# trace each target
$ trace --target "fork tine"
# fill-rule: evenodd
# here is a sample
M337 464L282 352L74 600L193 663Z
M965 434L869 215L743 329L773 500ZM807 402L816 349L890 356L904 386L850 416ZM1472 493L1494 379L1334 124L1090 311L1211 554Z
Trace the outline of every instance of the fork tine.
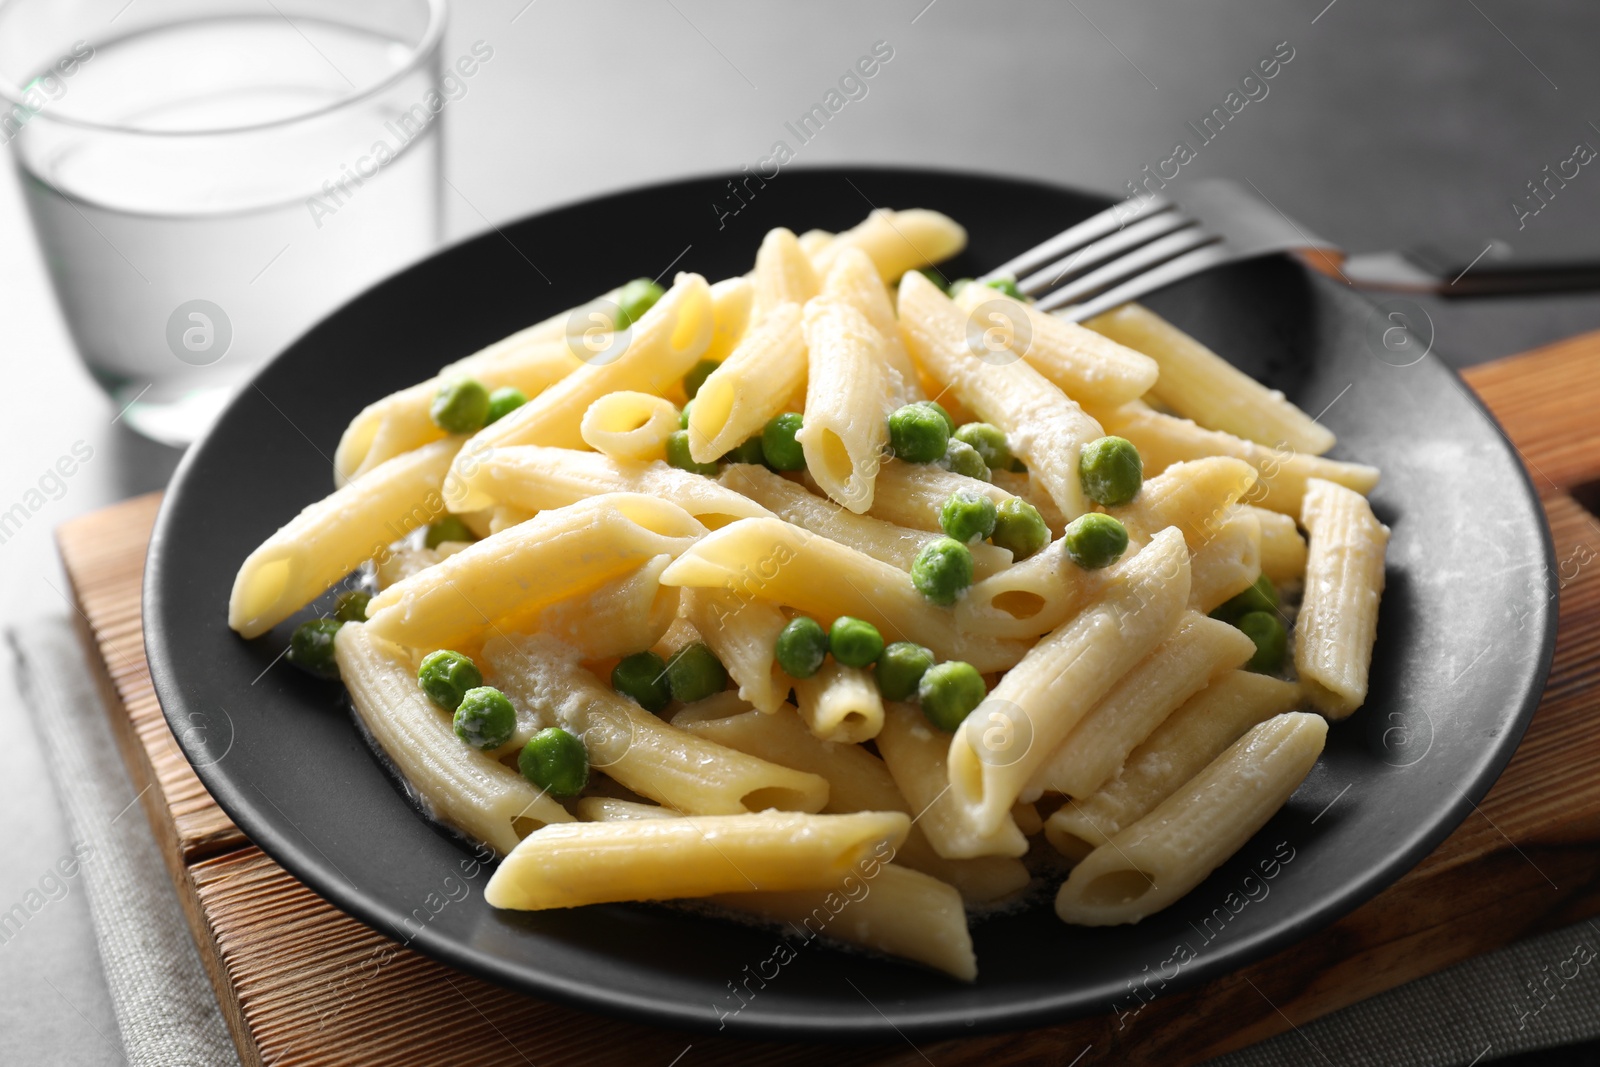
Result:
M1176 209L1144 219L1085 246L1019 281L1017 286L1022 292L1033 295L1052 288L1124 253L1146 244L1173 231L1195 226L1197 222Z
M1225 245L1214 243L1187 252L1100 294L1082 303L1053 310L1054 315L1071 322L1081 322L1152 292L1229 260L1230 254Z
M1125 202L1121 201L1073 226L983 275L978 281L986 282L1006 276L1015 278L1035 271L1042 265L1071 254L1075 250L1124 228L1131 217L1152 215L1171 210L1174 203L1161 197L1154 197L1139 202L1140 206L1131 215L1127 213Z
M1049 311L1066 306L1139 273L1150 269L1193 249L1218 243L1220 238L1201 229L1191 228L1170 234L1114 260L1038 300L1036 306L1041 310Z

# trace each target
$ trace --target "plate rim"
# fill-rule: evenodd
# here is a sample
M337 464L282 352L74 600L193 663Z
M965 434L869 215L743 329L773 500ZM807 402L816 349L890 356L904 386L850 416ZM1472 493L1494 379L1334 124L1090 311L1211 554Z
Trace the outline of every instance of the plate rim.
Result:
M851 1021L817 1016L790 1018L750 1004L720 1026L711 1014L676 1001L659 1001L591 982L527 969L472 949L424 927L406 944L440 963L524 994L582 1010L645 1024L742 1037L846 1044L902 1036L935 1039L1037 1029L1102 1014L1093 1005L1110 1005L1122 987L1078 988L1068 996L976 1006L964 1016L896 1007L894 1015ZM1161 992L1166 997L1239 970L1330 926L1399 880L1455 831L1494 785L1520 745L1548 683L1558 630L1559 590L1536 616L1541 633L1536 667L1514 713L1508 715L1481 770L1431 824L1416 828L1390 856L1307 910L1199 957ZM185 700L168 636L155 626L143 626L144 648L153 688L180 750L215 802L254 845L322 899L392 941L399 916L352 885L347 887L326 875L307 849L248 799L241 784L219 772L186 731L175 728ZM250 375L207 433L188 448L165 489L142 572L141 622L162 616L168 543L181 490L211 437L285 353L327 322L393 279L480 242L493 242L499 230L608 200L739 178L739 172L710 171L573 198L454 241L378 279L306 328ZM1115 198L1060 183L975 170L915 166L839 165L795 168L811 176L925 177L1011 183L1110 204ZM1532 477L1498 419L1457 370L1440 358L1439 365L1502 437L1513 461L1520 492L1536 510L1547 582L1555 557L1552 531ZM1334 284L1308 269L1310 285ZM1293 260L1283 252L1266 259Z

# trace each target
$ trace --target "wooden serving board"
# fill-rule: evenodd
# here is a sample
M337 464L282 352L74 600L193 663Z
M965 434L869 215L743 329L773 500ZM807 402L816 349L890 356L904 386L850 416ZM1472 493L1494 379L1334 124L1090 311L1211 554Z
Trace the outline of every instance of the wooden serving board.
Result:
M1563 583L1555 661L1544 699L1514 759L1482 805L1432 855L1385 892L1325 930L1250 968L1146 1005L1134 1026L1097 1016L1042 1030L946 1042L849 1048L761 1044L624 1023L536 1000L480 981L401 947L326 903L253 846L213 802L179 751L157 704L144 658L140 614L141 573L159 496L142 496L61 526L58 541L116 733L245 1064L578 1065L626 1063L692 1066L752 1063L923 1064L1144 1063L1184 1066L1239 1048L1517 939L1600 913L1600 738L1592 728L1600 676L1600 568L1580 565L1600 554L1600 522L1578 501L1600 501L1600 332L1474 369L1465 376L1500 418L1538 486L1551 524Z

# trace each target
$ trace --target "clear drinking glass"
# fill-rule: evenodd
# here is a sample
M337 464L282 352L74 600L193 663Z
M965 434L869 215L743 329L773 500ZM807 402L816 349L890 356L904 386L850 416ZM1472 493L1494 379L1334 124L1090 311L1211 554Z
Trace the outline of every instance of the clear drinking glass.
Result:
M0 141L12 147L32 221L74 341L88 368L137 431L172 444L187 443L201 432L248 374L326 312L376 279L434 248L440 232L439 46L447 16L443 0L0 0Z

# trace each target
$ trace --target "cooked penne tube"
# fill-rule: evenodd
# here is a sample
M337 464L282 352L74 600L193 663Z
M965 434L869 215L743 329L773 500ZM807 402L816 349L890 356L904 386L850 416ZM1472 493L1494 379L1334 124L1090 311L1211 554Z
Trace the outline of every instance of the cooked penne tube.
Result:
M1046 763L1040 767L1023 792L1023 799L1033 800L1046 791L1084 799L1102 788L1124 763L1128 756L1172 713L1219 674L1243 666L1256 651L1252 640L1235 627L1189 610L1169 637L1128 673L1088 712Z
M1323 748L1328 723L1318 715L1294 712L1275 717L1253 728L1189 782L1138 821L1119 832L1076 865L1056 897L1056 914L1067 923L1098 926L1132 923L1163 909L1187 893L1230 857L1282 807L1309 772Z
M784 892L743 892L713 896L710 901L788 925L795 935L820 936L892 956L917 962L968 982L976 980L977 965L961 895L955 888L927 874L903 866L866 860L831 889L796 890Z
M412 658L406 650L377 638L363 625L347 625L340 628L334 644L340 674L361 723L407 782L418 792L433 816L504 854L513 850L523 836L542 825L571 821L571 816L555 800L539 791L521 775L490 756L462 743L453 732L450 715L434 706L418 685Z
M983 285L967 285L952 298L964 314L970 316L991 302L1014 322L1019 316L1027 322L1026 330L1009 330L1010 349L1077 403L1099 407L1115 407L1142 396L1157 384L1158 364L1142 351L1045 312L1036 311L1031 305Z
M829 801L822 811L836 813L868 810L912 812L883 761L861 746L823 741L816 738L794 712L785 709L774 715L747 713L715 718L685 710L673 718L674 725L723 745L781 765L819 775L829 782ZM895 862L952 884L970 904L990 903L1011 895L1028 885L1029 874L1019 859L991 855L974 859L945 859L937 853L923 834L919 821L914 821L906 839L895 856Z
M726 467L718 478L725 487L738 491L781 519L909 572L918 551L943 533L902 527L870 515L857 515L825 497L809 492L802 486L758 465L739 464ZM973 557L975 581L1011 569L1011 553L992 544L977 542L967 545Z
M933 727L919 709L906 704L888 703L885 707L885 721L875 743L900 792L917 814L917 823L938 855L950 860L976 861L982 859L1022 857L1029 846L1008 808L992 830L981 830L960 808L950 788L947 767L949 735Z
M864 669L844 666L830 659L810 678L793 680L793 688L797 697L799 717L814 736L826 742L857 743L874 738L883 726L883 703L871 674Z
M1061 853L1075 862L1148 813L1257 724L1294 708L1301 698L1296 684L1242 669L1222 673L1170 715L1129 756L1116 775L1091 796L1070 799L1046 821L1046 838Z
M673 287L623 335L604 334L596 351L583 348L584 366L472 437L457 458L442 490L448 506L455 511L470 511L493 504L492 497L477 486L477 472L498 448L521 444L580 449L583 443L578 426L592 401L617 390L635 390L659 395L678 383L704 354L714 333L710 290L702 276L681 273Z
M1280 585L1301 580L1305 575L1307 556L1307 543L1298 530L1295 517L1261 508L1251 507L1261 526L1261 570L1275 583Z
M766 762L681 731L606 686L579 665L575 651L544 635L528 635L510 639L497 637L486 644L484 654L513 704L528 706L543 718L583 738L592 766L632 791L682 813L722 815L773 809L816 812L826 804L829 786L820 777Z
M822 284L821 294L850 305L863 314L883 339L883 358L889 369L890 409L927 398L920 385L916 369L899 338L898 325L890 294L869 257L858 248L847 248L836 257Z
M759 432L769 420L784 411L791 396L805 384L807 370L805 343L801 330L801 310L799 304L783 303L770 311L746 333L728 357L704 380L689 411L688 434L691 457L697 462L712 462Z
M1143 541L1159 530L1171 526L1179 528L1192 552L1198 551L1215 536L1231 507L1257 483L1256 470L1243 460L1214 456L1201 459L1173 464L1144 482L1135 498L1127 505L1113 509L1111 513L1123 523L1134 540Z
M1212 456L1229 456L1249 462L1257 471L1260 478L1244 502L1292 515L1298 515L1309 477L1327 479L1364 494L1376 486L1380 474L1375 468L1295 452L1286 448L1271 448L1218 431L1205 430L1190 421L1159 413L1135 403L1105 414L1107 432L1130 439L1141 453L1147 476L1160 473L1175 463Z
M825 277L837 257L847 249L856 248L866 253L885 282L893 282L907 272L943 261L959 253L967 244L966 231L952 219L938 212L923 209L895 210L880 208L872 211L862 223L838 234L812 257L818 273Z
M720 363L729 358L752 324L751 316L754 297L754 285L748 277L737 276L717 282L710 287L713 326L711 339L702 358Z
M592 796L579 799L573 806L579 820L589 822L613 822L671 818L680 818L679 813L660 806L607 797Z
M788 620L775 606L764 601L723 589L707 588L687 588L682 590L681 602L684 615L723 664L738 688L738 696L766 715L777 712L785 701L788 683L775 676L774 650L778 636Z
M1037 480L1069 521L1089 509L1077 469L1082 446L1105 435L1099 424L1061 390L1009 350L976 352L968 336L969 320L931 281L912 271L902 278L899 290L899 309L902 338L913 359L934 377L944 382L977 416L1001 429Z
M764 892L832 888L883 844L898 846L910 824L905 814L871 812L846 815L814 815L784 812L755 814L564 824L531 833L503 860L484 888L485 900L494 907L518 910L539 910L608 902L703 897L751 890Z
M499 448L479 462L475 476L480 489L502 506L510 505L533 512L564 507L607 493L636 493L658 498L680 507L712 529L738 518L766 517L769 512L740 493L721 486L715 480L656 461L648 462L621 461L603 455L569 449L524 445Z
M1296 452L1312 456L1322 455L1336 444L1335 435L1286 399L1280 391L1270 389L1238 370L1201 343L1142 306L1130 303L1085 322L1087 328L1149 356L1160 366L1160 375L1148 390L1164 407L1209 429L1220 431L1272 448L1282 444Z
M933 605L915 590L907 573L850 548L775 519L742 519L699 540L673 563L662 576L663 584L722 589L797 609L828 623L842 614L864 619L877 627L887 641L910 640L931 648L941 659L964 659L980 671L1002 670L1016 664L1025 650L1021 643L960 633L950 610Z
M585 444L613 460L646 462L663 458L667 437L679 427L678 411L671 402L661 397L633 391L618 391L601 397L591 403L580 424L580 434Z
M1208 613L1247 588L1258 579L1262 572L1260 561L1260 523L1251 507L1231 506L1212 537L1192 554L1190 606L1199 612Z
M1182 537L1172 528L1156 534L1148 545L1118 566L1096 600L1036 644L967 717L949 741L948 766L951 798L958 813L978 834L992 833L1006 818L1025 787L1102 696L1173 631L1188 599L1190 581L1188 556Z
M524 329L444 367L435 377L370 404L352 421L342 436L334 456L336 485L360 477L384 461L446 436L430 417L430 407L442 384L459 377L474 377L491 389L509 385L532 397L583 365L565 343L567 322L586 307L615 300L620 290L612 290L588 304L573 308Z
M894 405L891 401L883 338L862 313L850 305L831 298L818 298L805 305L804 323L808 370L805 410L812 413L796 436L804 451L807 469L827 496L854 513L861 514L871 506L878 470L888 455L888 416Z
M248 556L235 577L228 608L228 625L247 639L261 635L313 601L368 559L385 560L389 544L428 524L445 512L440 485L460 443L459 437L433 443L408 454L398 456L301 511Z
M804 305L820 291L819 276L791 230L780 227L769 231L758 248L753 276L755 317L758 322L769 311L787 303Z
M1077 611L1099 587L1095 576L1071 563L1060 549L1048 546L1027 559L975 581L953 607L958 627L964 632L1002 638L1032 638L1051 631Z
M664 635L679 613L680 590L660 585L660 576L673 558L668 554L655 556L636 569L601 584L585 594L553 603L534 616L525 629L549 635L576 649L587 662L628 655L651 647Z
M1303 691L1310 702L1332 720L1345 718L1365 701L1371 657L1375 641L1379 603L1385 583L1384 560L1390 530L1375 518L1366 498L1334 483L1312 478L1308 485L1300 520L1309 536L1304 595L1294 632L1294 660Z
M946 470L931 464L912 464L890 458L881 464L877 475L875 496L869 514L874 517L903 527L941 533L940 512L951 495L958 491L976 492L987 497L998 506L1013 498L1012 494L995 485Z
M378 636L428 650L451 647L477 639L486 631L514 632L546 606L584 592L632 570L661 554L677 556L705 529L677 505L642 495L617 493L594 497L571 506L552 510L484 540L383 591L369 602L367 626Z

